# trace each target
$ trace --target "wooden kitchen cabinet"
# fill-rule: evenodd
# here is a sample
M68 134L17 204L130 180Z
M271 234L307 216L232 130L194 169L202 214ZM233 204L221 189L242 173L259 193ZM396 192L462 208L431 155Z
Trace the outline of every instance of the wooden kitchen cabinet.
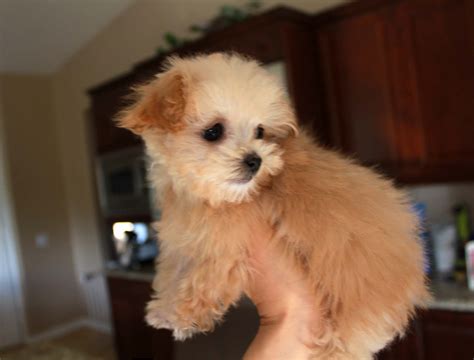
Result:
M218 51L236 51L256 58L265 64L280 62L284 64L287 85L301 124L308 128L324 144L359 158L365 164L378 166L401 182L411 183L462 180L474 180L474 108L471 104L474 94L474 2L470 0L367 0L355 2L314 16L283 7L274 9L187 44L171 53L177 55L185 55ZM139 144L140 140L128 131L116 128L112 119L125 104L124 96L129 93L132 85L148 80L161 69L165 56L156 56L139 63L128 73L90 90L95 135L96 153L100 154Z
M436 310L427 312L423 317L422 326L424 349L424 359L435 360L470 360L474 359L474 313Z
M410 327L406 331L403 337L396 339L384 349L378 353L376 359L379 360L424 360L424 352L422 338L421 321L417 318L412 321Z
M108 276L108 283L109 295L111 302L116 352L119 360L142 359L167 360L172 360L174 352L174 345L171 332L167 330L156 330L146 324L144 319L146 303L151 299L151 285L149 281L134 280Z
M101 154L121 149L140 144L139 138L127 130L117 127L114 121L116 114L127 105L127 95L130 95L132 86L137 84L134 74L126 74L89 91L91 99L91 111L93 123L95 152L97 154Z
M402 182L426 182L474 179L474 108L471 103L474 96L474 2L469 0L389 0L359 2L316 16L313 23L320 62L322 85L325 90L324 109L331 144L370 165L375 164Z
M471 360L474 358L474 313L466 311L440 310L431 309L420 313L418 317L414 320L403 338L396 340L389 346L377 355L377 360Z

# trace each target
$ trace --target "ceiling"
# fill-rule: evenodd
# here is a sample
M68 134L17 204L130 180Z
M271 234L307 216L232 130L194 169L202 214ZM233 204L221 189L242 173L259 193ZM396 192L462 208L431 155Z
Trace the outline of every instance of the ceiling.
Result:
M50 74L56 71L75 53L126 8L131 4L132 0L0 0L0 73Z

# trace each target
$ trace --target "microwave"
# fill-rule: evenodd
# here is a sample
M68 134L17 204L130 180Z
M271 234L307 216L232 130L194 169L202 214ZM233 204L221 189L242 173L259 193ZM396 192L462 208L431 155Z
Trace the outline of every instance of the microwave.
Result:
M142 146L125 149L102 155L97 159L97 178L100 207L104 216L109 217L130 217L151 214L150 197L150 191L146 175L146 167L147 161Z

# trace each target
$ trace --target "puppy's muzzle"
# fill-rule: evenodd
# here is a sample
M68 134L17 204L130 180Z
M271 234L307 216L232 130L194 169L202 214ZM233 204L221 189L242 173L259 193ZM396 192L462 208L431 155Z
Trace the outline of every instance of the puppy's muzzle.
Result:
M255 153L249 153L251 154L247 154L243 160L243 162L248 172L252 175L256 174L258 171L261 165L262 159Z

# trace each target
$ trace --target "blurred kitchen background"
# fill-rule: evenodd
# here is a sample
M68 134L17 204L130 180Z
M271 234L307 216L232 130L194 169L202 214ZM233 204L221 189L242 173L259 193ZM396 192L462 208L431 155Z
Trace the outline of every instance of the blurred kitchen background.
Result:
M153 275L153 259L158 252L151 222L160 216L160 210L153 206L153 195L145 180L146 162L140 140L129 132L115 127L111 120L124 103L131 86L155 75L168 54L189 54L233 49L257 58L286 85L301 121L326 146L339 150L391 176L413 196L413 207L424 225L421 236L426 250L426 269L434 296L432 304L413 322L407 336L379 354L379 359L472 359L474 355L474 274L469 259L474 260L473 232L474 186L474 0L366 0L353 2L337 0L252 1L242 0L0 0L0 359L239 359L255 334L259 322L252 304L245 298L214 333L182 343L174 343L167 331L156 331L145 325L143 315Z

